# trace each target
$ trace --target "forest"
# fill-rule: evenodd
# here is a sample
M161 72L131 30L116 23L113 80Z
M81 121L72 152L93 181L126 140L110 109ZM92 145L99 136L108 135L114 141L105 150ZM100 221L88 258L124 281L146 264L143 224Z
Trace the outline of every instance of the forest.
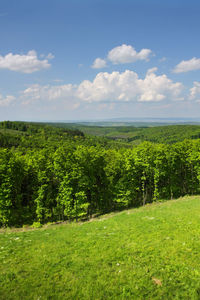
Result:
M196 139L200 138L200 124L172 124L168 125L168 123L162 124L150 122L143 123L139 122L125 123L111 123L105 122L101 125L97 126L98 123L94 122L92 123L75 124L71 123L54 123L54 127L55 126L71 129L78 129L87 135L107 137L108 139L126 142L133 144L138 144L144 141L149 141L157 143L166 143L170 144L187 139Z
M198 194L200 190L200 151L199 126L192 125L156 127L144 132L145 140L140 140L139 144L133 144L131 140L113 139L103 136L93 136L81 131L79 126L71 128L52 124L0 121L0 227L30 225L36 222L43 224L49 222L53 222L69 220L86 220L96 215L132 207L137 207L164 199L173 199L181 196ZM132 128L133 131L139 130L141 132L150 128ZM123 133L123 126L117 129ZM163 136L160 144L159 137Z

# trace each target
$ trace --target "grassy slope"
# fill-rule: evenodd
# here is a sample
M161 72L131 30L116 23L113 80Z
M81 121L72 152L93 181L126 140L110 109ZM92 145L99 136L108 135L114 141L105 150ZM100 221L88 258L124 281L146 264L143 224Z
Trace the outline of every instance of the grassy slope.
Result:
M195 196L144 207L110 215L85 223L51 226L36 230L22 232L4 231L0 235L0 299L199 299L200 293L200 196Z

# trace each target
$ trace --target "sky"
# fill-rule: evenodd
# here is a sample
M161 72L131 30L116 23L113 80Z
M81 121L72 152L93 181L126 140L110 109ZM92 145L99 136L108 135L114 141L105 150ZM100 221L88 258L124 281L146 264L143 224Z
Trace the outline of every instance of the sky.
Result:
M97 120L119 118L200 118L200 41L199 37L200 21L200 0L170 0L166 1L150 0L13 0L0 0L0 120L55 121L86 120Z

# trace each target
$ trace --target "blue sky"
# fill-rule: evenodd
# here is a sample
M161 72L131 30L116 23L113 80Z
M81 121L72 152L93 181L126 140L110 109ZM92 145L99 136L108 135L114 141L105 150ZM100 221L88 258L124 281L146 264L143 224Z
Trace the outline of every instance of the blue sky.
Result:
M147 0L21 0L1 0L0 7L0 120L72 120L101 119L123 117L154 117L161 118L179 117L200 118L200 41L199 37L200 19L200 1L169 0L167 1Z

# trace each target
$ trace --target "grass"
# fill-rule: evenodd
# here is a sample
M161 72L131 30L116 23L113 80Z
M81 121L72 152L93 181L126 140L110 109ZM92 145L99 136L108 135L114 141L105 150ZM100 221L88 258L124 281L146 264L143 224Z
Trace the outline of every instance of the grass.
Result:
M40 229L19 231L15 230L2 230L0 236L0 299L80 299L200 299L200 197L196 196L150 205L137 209L128 210L120 213L107 215L89 222L83 223L48 226Z

